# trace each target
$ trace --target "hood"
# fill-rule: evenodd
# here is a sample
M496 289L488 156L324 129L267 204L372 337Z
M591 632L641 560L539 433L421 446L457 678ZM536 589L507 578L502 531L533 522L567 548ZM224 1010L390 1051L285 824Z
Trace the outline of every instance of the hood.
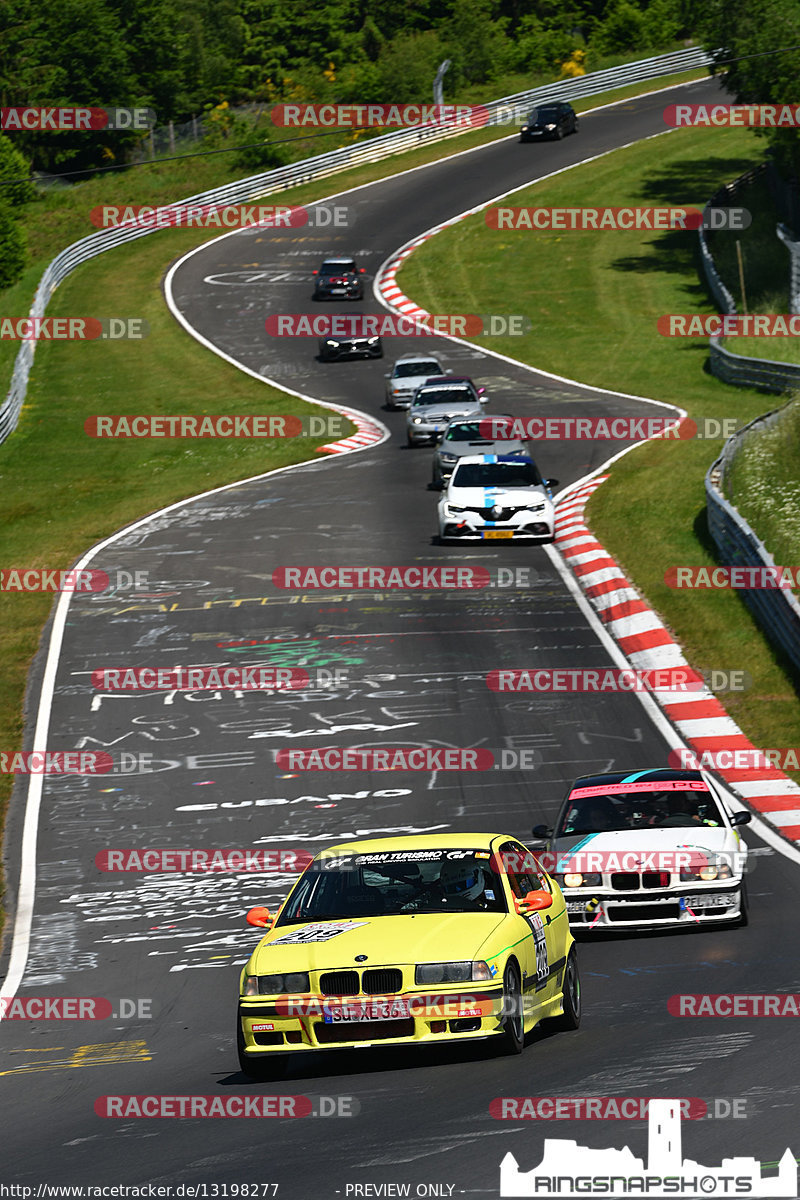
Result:
M550 499L542 486L506 489L499 487L458 487L451 484L448 488L448 500L464 507L487 508L496 505L500 507L520 507Z
M482 407L477 402L455 398L451 401L421 406L414 406L409 410L412 417L420 417L425 421L435 420L443 422L451 418L478 415L483 413Z
M739 848L739 842L734 832L724 827L694 826L690 827L645 828L623 831L609 831L590 834L563 836L553 840L552 849L557 853L571 850L581 852L611 854L619 856L638 853L669 852L686 848L711 853L729 852Z
M507 917L504 913L472 912L366 917L286 925L270 931L254 951L252 970L256 975L301 970L320 970L375 967L441 961L470 961L478 957L478 952L492 932ZM355 963L355 957L362 954L368 956L364 963Z
M484 441L476 440L471 442L441 442L439 448L441 452L452 454L458 457L473 456L483 454L490 454L498 456L512 455L527 456L528 453L518 440L507 441L489 440Z

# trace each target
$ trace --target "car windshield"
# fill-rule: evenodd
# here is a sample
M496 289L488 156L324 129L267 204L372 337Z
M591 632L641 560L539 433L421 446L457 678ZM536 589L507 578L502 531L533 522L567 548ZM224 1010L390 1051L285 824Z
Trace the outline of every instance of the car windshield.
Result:
M453 486L458 487L493 487L508 488L537 486L543 483L535 463L528 461L515 463L500 462L492 463L463 463L457 467L453 477Z
M535 122L537 119L541 121L552 121L557 119L560 114L559 109L555 107L544 107L537 110L531 115L531 119Z
M486 441L490 440L481 437L480 428L480 422L477 421L473 422L467 422L449 426L444 439L446 441L460 442L479 441Z
M672 787L657 783L623 785L619 792L612 787L587 787L575 789L570 795L559 820L555 836L560 837L609 831L623 831L643 828L684 827L689 828L718 827L723 824L721 813L713 796L701 782L700 788Z
M416 361L412 362L396 363L393 374L395 378L402 378L418 376L430 377L432 375L441 373L440 365L434 361Z
M381 852L331 857L313 862L298 882L276 924L282 926L311 920L351 918L406 914L488 911L502 913L507 910L500 878L491 867L489 851L435 849Z
M413 407L423 407L441 404L451 404L476 403L475 398L471 390L465 387L438 388L426 389L416 394L413 403Z
M356 269L354 261L343 261L341 262L327 262L323 263L320 269L320 275L337 276L349 273L354 273Z

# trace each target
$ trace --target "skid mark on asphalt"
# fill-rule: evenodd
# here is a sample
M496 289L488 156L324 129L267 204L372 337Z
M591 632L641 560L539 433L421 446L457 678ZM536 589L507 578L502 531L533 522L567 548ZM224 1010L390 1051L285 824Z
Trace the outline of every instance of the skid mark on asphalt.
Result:
M80 1046L61 1059L39 1058L24 1062L21 1066L0 1071L0 1076L36 1073L50 1070L112 1065L151 1061L152 1057L145 1041L124 1041L122 1042ZM42 1050L24 1050L10 1051L11 1054L43 1054ZM63 1047L55 1047L45 1053L52 1054L63 1051Z
M755 1040L756 1032L737 1032L728 1034L721 1034L713 1038L706 1036L689 1038L669 1044L660 1044L648 1052L640 1054L637 1062L631 1064L629 1056L610 1063L605 1070L584 1077L580 1084L592 1094L604 1094L603 1089L608 1088L615 1094L639 1088L650 1090L661 1080L666 1087L679 1077L693 1072L717 1060L738 1054Z

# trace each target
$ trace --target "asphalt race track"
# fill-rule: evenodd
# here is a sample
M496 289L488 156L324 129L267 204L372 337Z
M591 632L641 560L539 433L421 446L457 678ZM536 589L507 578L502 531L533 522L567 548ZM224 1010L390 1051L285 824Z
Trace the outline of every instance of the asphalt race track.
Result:
M109 848L262 847L315 850L364 834L501 829L525 839L533 824L550 819L577 773L666 764L667 744L636 696L518 696L488 692L484 676L495 667L600 667L612 661L544 548L436 545L436 495L427 489L432 451L405 447L404 416L383 407L384 370L418 341L388 340L382 361L320 364L314 339L269 339L263 331L267 314L312 312L310 272L327 252L354 253L370 279L395 249L438 222L544 174L664 130L661 111L676 95L662 92L581 118L580 135L544 146L519 146L514 138L334 198L350 212L347 229L244 232L217 240L180 263L172 281L175 304L196 332L234 360L306 395L377 416L392 433L381 445L224 489L138 523L93 557L93 568L147 572L147 592L74 596L56 674L49 747L126 750L138 764L131 775L46 778L39 825L35 911L21 995L109 997L117 1016L98 1022L1 1022L2 1179L35 1188L39 1184L209 1184L206 1196L236 1194L211 1185L278 1183L280 1200L389 1194L379 1184L410 1185L410 1195L498 1195L500 1159L511 1149L525 1170L539 1162L545 1135L647 1154L646 1121L503 1122L490 1117L489 1104L497 1096L681 1096L744 1101L745 1118L683 1123L684 1154L711 1166L736 1153L774 1164L788 1146L800 1152L797 1080L789 1022L673 1018L667 998L677 992L790 992L800 990L794 932L798 866L751 834L750 927L740 930L625 937L580 944L585 1019L575 1034L535 1034L521 1057L497 1058L489 1043L413 1054L370 1051L301 1057L281 1084L254 1084L238 1072L234 1039L238 971L259 935L243 921L251 904L280 902L291 875L103 874L94 855ZM388 744L535 750L536 769L450 774L286 774L272 759L279 748ZM274 586L271 572L284 565L390 564L528 567L529 587L474 591L293 593ZM665 409L559 382L461 345L432 337L424 346L488 387L492 411L521 415L653 415ZM91 688L90 671L119 666L263 665L342 671L342 686L276 697L259 693L99 693ZM94 1101L107 1094L227 1095L232 1092L333 1097L350 1116L266 1120L122 1120L97 1117ZM564 487L598 466L622 445L566 442L544 445L537 460ZM17 891L24 797L18 794L5 842L11 888ZM532 311L536 275L528 297L509 297L508 313ZM709 97L712 82L679 89L689 102ZM31 722L45 663L40 653L31 685ZM369 290L361 310L383 311ZM152 755L147 772L134 756Z

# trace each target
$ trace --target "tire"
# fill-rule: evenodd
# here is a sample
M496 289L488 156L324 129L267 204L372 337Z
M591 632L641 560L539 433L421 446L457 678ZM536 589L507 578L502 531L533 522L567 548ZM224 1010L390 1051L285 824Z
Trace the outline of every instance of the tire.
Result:
M578 963L576 950L574 944L570 949L565 968L562 988L563 1006L564 1010L562 1015L552 1019L550 1023L553 1030L566 1031L578 1029L581 1021L581 996Z
M245 1050L244 1038L241 1027L241 1018L237 1016L237 1051L240 1070L252 1079L258 1081L280 1080L285 1076L289 1055L284 1053L254 1057L247 1054Z
M556 140L562 140L564 135L562 130L560 126L556 130L555 136Z
M409 448L415 448L415 444L410 435L411 434L407 434L407 444Z
M503 1025L502 1046L501 1053L505 1055L516 1055L521 1053L524 1048L524 1017L522 999L522 993L519 970L515 963L508 963L503 978L503 1015L501 1019Z
M746 884L744 878L742 882L740 912L739 917L732 923L732 927L737 928L743 928L748 926L749 922L749 903Z

